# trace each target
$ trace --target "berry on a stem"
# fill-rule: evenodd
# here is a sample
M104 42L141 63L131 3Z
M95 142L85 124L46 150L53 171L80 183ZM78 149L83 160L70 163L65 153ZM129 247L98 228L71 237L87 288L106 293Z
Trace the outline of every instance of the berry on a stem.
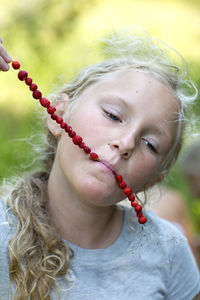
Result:
M31 91L33 91L37 90L38 86L36 84L32 83L29 88L30 88Z
M70 137L73 138L76 134L76 132L72 130L68 133L69 138Z
M85 153L89 154L91 151L91 149L87 146L86 145L83 149Z
M141 212L142 210L142 206L138 204L135 208L136 213L137 212Z
M125 187L127 188L124 188L123 192L124 190L124 192L127 196L131 195L132 191L133 190L129 187Z
M12 61L12 65L13 69L19 69L20 67L20 63L17 61Z
M79 145L79 146L82 150L85 146L86 148L86 144L83 142L82 141Z
M60 124L63 122L63 118L59 116L58 116L56 120L57 123Z
M47 111L49 114L53 114L56 110L57 109L53 106L49 106L47 109Z
M23 81L24 80L27 78L28 74L25 70L22 70L18 72L18 76L19 80Z
M143 217L138 218L138 222L141 224L145 224L147 222L147 218L145 216L141 216Z
M98 155L96 153L92 152L90 154L90 158L93 160L98 160Z
M57 115L53 113L52 115L51 113L51 119L56 120L58 116Z
M143 216L143 215L142 211L138 212L137 213L137 217L139 218Z
M131 205L132 207L136 207L138 205L138 201L136 200L132 201L131 200Z
M32 83L32 78L28 77L25 79L25 82L29 87Z
M134 201L135 200L135 196L132 194L128 196L128 198L130 201Z
M66 132L68 133L72 131L72 127L68 125L67 125L65 129Z
M38 99L40 99L42 97L42 93L38 90L35 90L35 92L34 90L32 94L33 98Z
M116 176L115 176L118 183L122 182L123 179L122 176L117 174Z
M46 98L40 98L40 104L44 107L48 107L46 108L50 107L50 101Z
M123 181L119 183L119 187L122 189L125 189L127 185L126 182Z
M82 138L80 136L76 135L75 135L72 140L75 145L80 145L82 141Z
M63 121L60 125L61 128L64 129L67 127L67 123Z

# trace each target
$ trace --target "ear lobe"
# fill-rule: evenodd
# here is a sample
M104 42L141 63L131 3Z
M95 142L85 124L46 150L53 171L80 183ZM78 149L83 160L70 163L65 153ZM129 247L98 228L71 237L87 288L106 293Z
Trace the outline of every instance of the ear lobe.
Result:
M61 117L63 117L63 116L66 111L68 104L68 100L69 98L67 94L63 93L56 98L54 100L52 103L53 106L55 106L56 110L55 114ZM57 137L61 135L62 131L62 130L59 124L56 123L56 121L51 119L51 115L48 115L47 118L47 126L49 130L53 135Z

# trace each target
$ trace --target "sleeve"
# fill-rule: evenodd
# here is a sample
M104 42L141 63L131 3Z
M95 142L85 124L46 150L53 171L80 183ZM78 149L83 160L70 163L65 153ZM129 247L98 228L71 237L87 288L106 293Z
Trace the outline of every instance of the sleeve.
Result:
M181 300L193 300L200 291L200 274L194 257L188 244L187 240L183 240L178 242L173 246L174 253L173 257L171 261L171 266L169 270L168 279L168 294L166 300L172 300L176 299Z

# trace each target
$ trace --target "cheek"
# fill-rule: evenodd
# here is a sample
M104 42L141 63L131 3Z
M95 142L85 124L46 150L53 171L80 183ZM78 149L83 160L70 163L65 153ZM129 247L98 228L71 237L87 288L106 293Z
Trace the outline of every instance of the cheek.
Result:
M92 112L88 110L87 112L83 114L79 113L74 114L71 119L70 122L71 127L72 126L73 130L75 130L78 135L80 135L89 147L94 147L102 143L103 138L104 140L105 133L102 121L102 116L99 114Z
M132 167L130 171L129 170L129 175L130 181L132 185L135 189L136 190L151 182L157 174L158 169L160 164L159 164L158 160L155 159L147 155L146 158L143 154L142 156L138 157L140 156L135 157L135 159L132 165Z

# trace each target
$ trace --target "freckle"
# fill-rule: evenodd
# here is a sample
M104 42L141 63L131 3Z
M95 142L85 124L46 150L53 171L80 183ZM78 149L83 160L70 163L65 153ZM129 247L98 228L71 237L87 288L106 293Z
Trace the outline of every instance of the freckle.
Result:
M136 89L136 93L139 93L138 89L137 91Z

